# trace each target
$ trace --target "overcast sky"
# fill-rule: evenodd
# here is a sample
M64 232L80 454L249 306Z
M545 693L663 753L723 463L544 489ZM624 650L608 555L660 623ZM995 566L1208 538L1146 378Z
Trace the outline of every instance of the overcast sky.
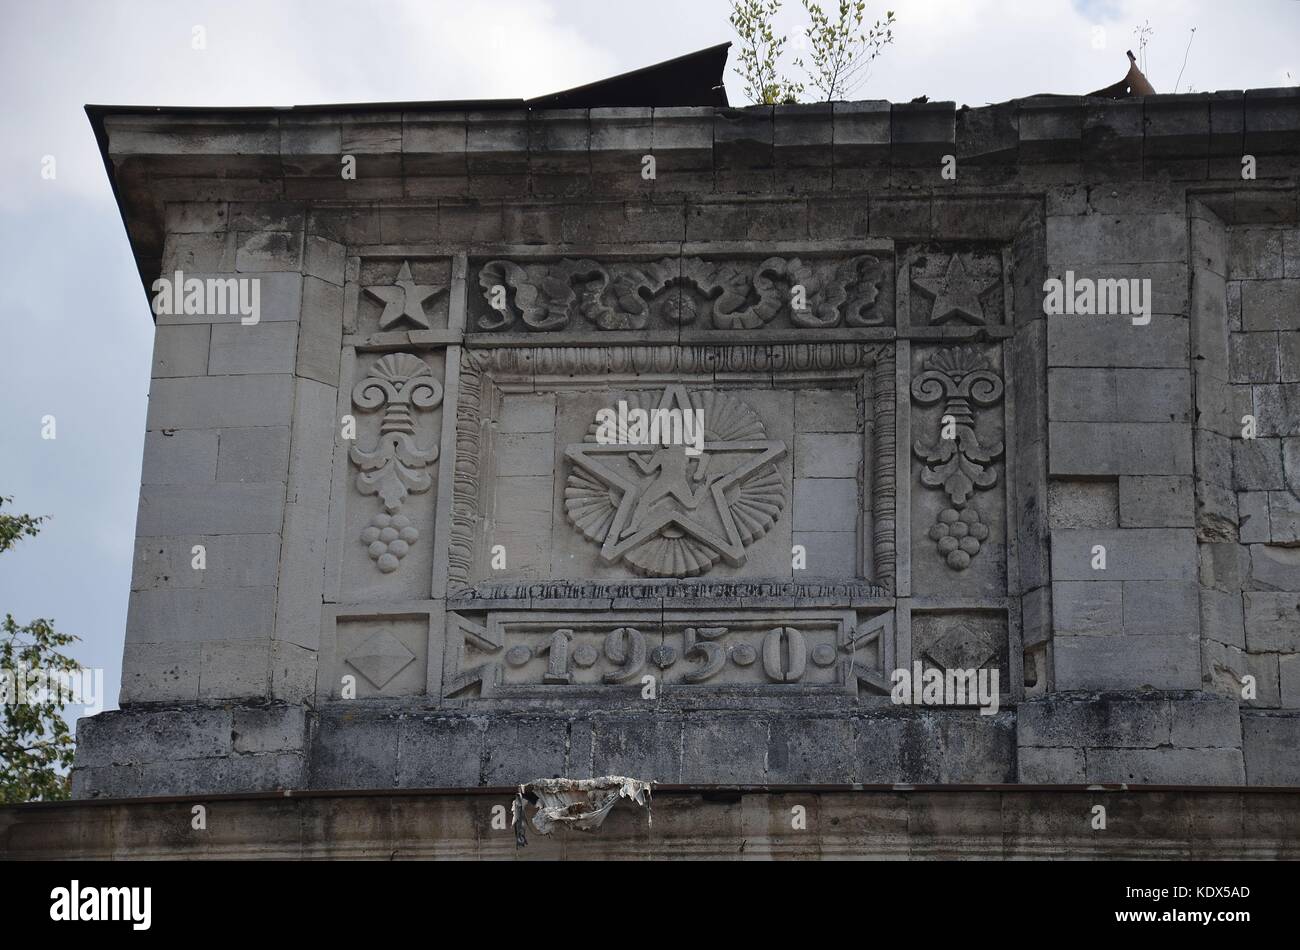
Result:
M589 82L731 39L727 0L566 0L562 2L434 0L0 0L4 13L0 52L0 495L14 496L14 510L51 516L41 535L0 558L0 612L55 618L59 629L83 638L71 652L87 666L104 667L110 707L116 704L129 582L152 343L152 322L83 106L87 103L221 106L535 96ZM855 97L907 101L919 95L976 106L1041 92L1084 93L1122 79L1136 26L1150 24L1147 75L1159 92L1173 92L1192 27L1196 29L1178 91L1293 86L1300 78L1300 3L1290 0L1127 2L1120 0L894 0L895 38ZM786 0L781 18L795 35L802 20L799 0ZM726 78L732 103L744 103L741 83L730 69ZM57 439L41 439L41 418L56 416ZM41 180L41 161L54 155L57 178ZM190 47L195 25L205 28L206 50ZM871 3L869 13L883 17L884 3Z

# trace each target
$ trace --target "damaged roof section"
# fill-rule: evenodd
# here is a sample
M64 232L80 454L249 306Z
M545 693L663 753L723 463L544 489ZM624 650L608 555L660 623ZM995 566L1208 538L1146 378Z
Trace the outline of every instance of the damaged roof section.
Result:
M543 835L549 835L556 827L565 826L582 831L596 831L614 806L623 798L647 809L647 821L650 821L651 786L649 782L620 776L606 776L587 780L563 778L539 779L519 786L513 808L512 818L518 847L526 846L525 817L527 804L535 802L537 807L530 819L534 830Z

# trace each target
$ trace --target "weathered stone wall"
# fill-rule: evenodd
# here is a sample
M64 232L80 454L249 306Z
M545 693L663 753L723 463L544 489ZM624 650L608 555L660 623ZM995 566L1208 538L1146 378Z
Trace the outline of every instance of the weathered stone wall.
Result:
M1299 799L1291 790L1009 789L852 789L711 791L658 788L647 808L620 801L595 834L563 828L545 837L528 828L526 847L517 847L514 829L499 817L509 811L514 789L279 794L207 800L205 827L195 831L191 801L73 801L0 807L0 853L14 860L93 860L406 859L538 861L683 859L742 860L805 859L967 860L971 859L1282 860L1300 858ZM1107 810L1105 831L1083 820L1100 805ZM792 828L792 817L800 807L807 827Z
M83 797L315 787L460 787L617 772L674 783L1300 783L1300 98L1290 89L1114 101L1052 97L956 111L951 103L459 113L306 111L103 116L106 147L142 274L259 278L260 322L213 314L159 315L120 710L81 722L74 790ZM718 496L635 507L641 478L674 462L608 452L592 438L597 410L618 402L704 410ZM1000 713L891 703L891 672L921 668L998 670ZM1046 279L1150 281L1150 318L1048 312Z

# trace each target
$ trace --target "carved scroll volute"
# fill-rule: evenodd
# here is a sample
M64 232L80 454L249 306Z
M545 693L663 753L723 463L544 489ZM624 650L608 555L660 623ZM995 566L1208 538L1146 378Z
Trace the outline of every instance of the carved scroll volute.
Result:
M355 444L348 455L359 471L355 483L361 495L378 495L383 509L361 533L361 540L381 572L394 572L412 544L419 540L419 531L401 511L408 494L426 492L433 482L428 467L438 459L438 446L422 447L416 443L415 410L436 408L442 403L443 389L424 361L410 354L398 353L382 357L353 389L352 402L357 409L368 412L383 408L379 437L373 449L367 450Z
M941 419L940 438L930 445L918 439L913 446L916 456L925 463L919 477L924 486L944 490L952 506L942 510L929 532L949 567L965 571L989 534L989 527L981 521L978 509L970 502L975 491L994 487L998 476L992 464L1005 450L1001 441L982 444L976 432L975 406L986 407L996 404L1004 393L1004 383L976 347L954 347L937 351L925 362L925 370L912 381L912 397L919 405L931 405L946 399ZM953 431L944 438L944 419Z

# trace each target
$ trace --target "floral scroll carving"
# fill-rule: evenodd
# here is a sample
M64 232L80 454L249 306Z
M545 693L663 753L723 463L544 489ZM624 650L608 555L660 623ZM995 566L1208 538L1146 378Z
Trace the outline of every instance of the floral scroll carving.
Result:
M917 440L912 449L924 464L919 477L923 485L944 491L951 505L941 510L929 534L948 566L958 571L967 569L991 531L972 500L976 491L993 488L999 476L993 464L1005 450L1001 440L984 444L977 433L975 408L995 405L1002 397L1005 386L988 359L974 346L939 349L926 360L923 371L911 383L912 398L920 405L932 405L944 400L940 436L933 444Z
M419 531L401 510L408 494L425 492L433 485L429 467L438 459L438 446L422 447L416 441L415 411L437 408L443 400L443 389L426 362L411 354L397 353L381 357L353 390L352 399L355 408L367 412L383 409L379 436L372 450L354 446L349 451L350 460L359 470L354 484L362 495L379 497L383 507L359 536L379 570L387 574L396 570L412 544L419 540Z
M589 259L565 259L549 263L491 260L482 265L477 279L488 308L476 321L478 331L555 331L585 323L602 330L665 329L691 325L706 329L751 330L771 326L818 328L880 326L893 316L877 304L887 273L885 263L870 254L846 259L810 259L770 257L760 261L746 260L711 261L697 257L639 262L599 262Z

